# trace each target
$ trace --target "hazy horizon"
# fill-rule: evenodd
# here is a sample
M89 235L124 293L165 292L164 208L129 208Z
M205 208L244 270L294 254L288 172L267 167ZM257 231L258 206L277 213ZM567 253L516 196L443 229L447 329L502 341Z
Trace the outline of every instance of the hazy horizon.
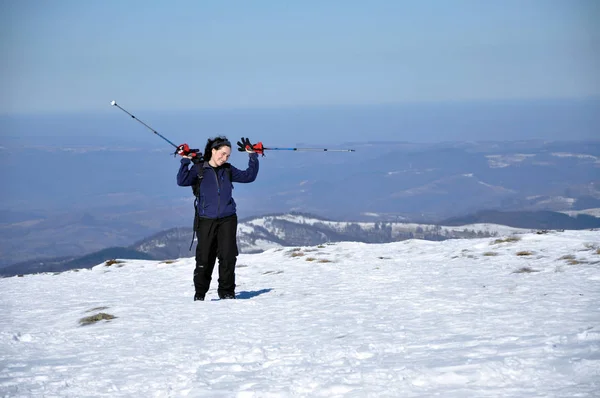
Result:
M137 108L136 104L117 103L171 141L177 144L185 142L202 147L209 136L224 135L236 140L243 135L271 146L289 146L305 143L329 145L347 142L398 141L429 143L444 141L505 141L539 139L544 140L597 140L600 123L600 97L591 99L515 100L440 102L369 105L349 105L253 109L210 109L149 111ZM108 100L95 112L72 112L0 115L2 134L0 144L7 145L12 142L29 145L44 144L103 145L133 144L170 150L170 145L116 107L111 106Z

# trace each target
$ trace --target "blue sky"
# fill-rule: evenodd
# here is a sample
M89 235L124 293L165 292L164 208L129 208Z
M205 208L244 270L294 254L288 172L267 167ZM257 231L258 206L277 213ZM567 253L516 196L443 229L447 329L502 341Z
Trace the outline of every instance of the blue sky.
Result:
M480 100L585 98L600 96L600 1L573 0L483 1L477 0L373 1L140 1L0 0L0 91L0 114L107 110L112 99L146 110L269 108L323 105L368 104Z

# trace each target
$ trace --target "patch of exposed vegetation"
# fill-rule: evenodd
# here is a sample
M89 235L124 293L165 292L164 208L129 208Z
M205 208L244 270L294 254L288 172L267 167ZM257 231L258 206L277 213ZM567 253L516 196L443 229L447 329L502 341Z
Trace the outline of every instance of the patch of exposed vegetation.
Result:
M492 242L491 243L491 244L495 244L510 243L517 242L521 240L521 238L517 236L509 236L509 237L497 239Z
M523 267L515 271L512 272L514 273L530 273L541 272L538 270L533 269L530 267Z
M322 249L326 247L325 245L319 245L316 247Z
M322 259L318 260L318 263L330 263L333 261L326 259Z
M117 265L123 266L125 262L121 260L111 259L112 260L108 260L105 262L105 266L110 267L108 266Z
M500 255L496 252L485 252L484 251L483 256L497 256Z
M165 260L160 263L167 264L172 264L176 262L176 260Z
M308 257L307 256L306 261L314 261L317 259L313 257Z
M301 257L305 255L305 253L301 252L292 252L291 255L291 257Z
M575 256L573 255L565 255L561 257L560 256L559 260L574 260L575 258Z
M563 260L567 261L568 264L573 265L581 264L586 262L581 260L577 260L575 256L573 255L565 255L561 257L560 256L559 260Z
M533 255L533 252L529 251L520 251L515 254L518 256L528 256Z
M100 313L86 317L80 319L79 322L81 326L85 326L93 324L103 320L105 320L109 321L116 318L115 316L110 314L104 313Z

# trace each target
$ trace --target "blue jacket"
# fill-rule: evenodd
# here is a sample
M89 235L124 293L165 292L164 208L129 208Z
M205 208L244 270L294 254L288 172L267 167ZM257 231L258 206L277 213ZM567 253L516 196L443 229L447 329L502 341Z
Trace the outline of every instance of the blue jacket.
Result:
M198 177L198 167L204 167L203 178L200 185L200 193L197 205L197 212L199 217L214 219L227 217L236 214L236 205L232 196L233 182L240 183L249 183L255 180L259 170L258 155L254 153L249 155L248 169L244 170L240 170L231 165L231 181L229 181L229 174L224 167L214 168L206 162L194 163L190 169L190 159L182 158L180 167L177 176L177 184L180 186L190 186L194 184Z

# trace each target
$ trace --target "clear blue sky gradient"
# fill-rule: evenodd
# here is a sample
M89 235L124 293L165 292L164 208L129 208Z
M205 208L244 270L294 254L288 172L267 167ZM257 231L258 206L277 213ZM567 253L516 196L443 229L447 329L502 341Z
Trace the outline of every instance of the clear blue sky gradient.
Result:
M0 0L0 114L11 114L108 110L110 100L148 110L267 108L324 105L371 104L479 100L587 98L600 96L600 0L479 0L263 1L162 1Z

